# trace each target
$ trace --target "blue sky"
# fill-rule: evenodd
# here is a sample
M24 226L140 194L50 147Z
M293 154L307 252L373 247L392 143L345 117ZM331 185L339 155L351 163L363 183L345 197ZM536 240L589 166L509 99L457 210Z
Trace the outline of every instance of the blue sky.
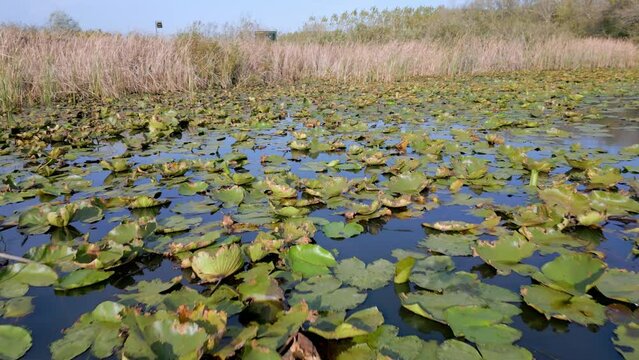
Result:
M78 21L83 29L100 29L107 31L127 32L131 31L154 32L154 21L159 18L165 24L163 32L169 34L185 28L196 20L206 23L237 23L242 17L250 17L265 27L286 31L297 30L309 16L321 16L356 9L368 8L375 6L381 9L407 6L432 5L455 5L455 0L400 0L396 1L364 0L343 1L337 0L275 0L271 1L251 0L220 1L216 0L182 0L178 1L156 0L0 0L0 23L16 23L28 25L44 25L52 11L59 10L65 11Z

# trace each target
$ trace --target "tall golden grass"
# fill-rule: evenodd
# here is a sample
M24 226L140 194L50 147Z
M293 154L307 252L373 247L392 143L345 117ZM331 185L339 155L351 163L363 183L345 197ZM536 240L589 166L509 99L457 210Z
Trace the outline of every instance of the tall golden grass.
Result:
M472 74L525 70L593 68L625 68L637 66L639 52L636 45L629 41L598 38L577 38L564 36L532 41L512 39L484 39L470 36L447 42L425 41L326 44L291 42L271 42L248 39L220 40L191 35L168 38L140 35L119 35L100 33L61 33L15 27L1 27L0 32L0 111L8 112L30 103L45 102L71 97L117 97L133 93L156 93L178 91L194 91L199 89L257 83L276 84L318 79L349 82L392 81L425 76Z

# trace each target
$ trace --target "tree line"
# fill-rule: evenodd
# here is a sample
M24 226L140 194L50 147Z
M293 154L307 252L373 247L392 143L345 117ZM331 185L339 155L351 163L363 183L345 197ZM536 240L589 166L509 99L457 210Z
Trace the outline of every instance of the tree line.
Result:
M333 41L383 41L429 39L447 40L463 37L469 35L478 36L531 39L559 34L570 34L582 37L588 36L639 39L639 0L473 0L460 7L427 7L384 9L373 8L361 10L355 10L318 18L310 17L299 31L287 34L283 38L292 40Z

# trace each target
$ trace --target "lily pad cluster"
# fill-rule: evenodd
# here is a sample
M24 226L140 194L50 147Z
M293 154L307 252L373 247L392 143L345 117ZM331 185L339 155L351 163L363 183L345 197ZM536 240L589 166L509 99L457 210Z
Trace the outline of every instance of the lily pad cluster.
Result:
M623 134L639 134L637 74L595 70L587 72L528 74L361 85L358 89L345 84L318 83L305 86L182 95L172 94L59 104L0 118L0 216L0 358L17 359L48 346L51 358L199 359L533 359L545 345L522 341L525 312L591 329L614 323L614 337L603 341L627 359L637 358L639 279L635 263L639 250L639 196L637 136L624 143ZM68 324L48 324L58 339L43 345L42 329L27 329L25 318L60 310L69 296L86 297L93 309L80 315ZM447 338L436 342L430 334L403 336L412 323L404 318L437 324ZM37 304L56 296L49 309ZM572 340L570 332L552 335Z

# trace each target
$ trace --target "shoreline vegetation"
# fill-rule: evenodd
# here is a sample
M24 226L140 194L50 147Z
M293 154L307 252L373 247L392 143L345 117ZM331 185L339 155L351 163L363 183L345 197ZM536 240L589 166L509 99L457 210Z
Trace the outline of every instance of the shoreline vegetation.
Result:
M475 3L459 9L429 8L360 11L321 19L311 19L297 32L283 35L276 43L252 37L257 25L246 23L235 29L218 32L199 23L174 36L166 37L138 34L113 34L96 31L58 31L9 25L0 27L0 113L16 112L22 107L37 103L90 98L117 98L129 94L195 91L247 85L271 86L317 80L357 83L376 81L387 82L434 76L454 76L462 74L488 74L501 72L609 68L632 68L638 65L639 51L631 33L593 30L594 25L575 24L558 17L560 8L552 17L520 4L515 7L480 7ZM610 20L600 19L611 27Z

